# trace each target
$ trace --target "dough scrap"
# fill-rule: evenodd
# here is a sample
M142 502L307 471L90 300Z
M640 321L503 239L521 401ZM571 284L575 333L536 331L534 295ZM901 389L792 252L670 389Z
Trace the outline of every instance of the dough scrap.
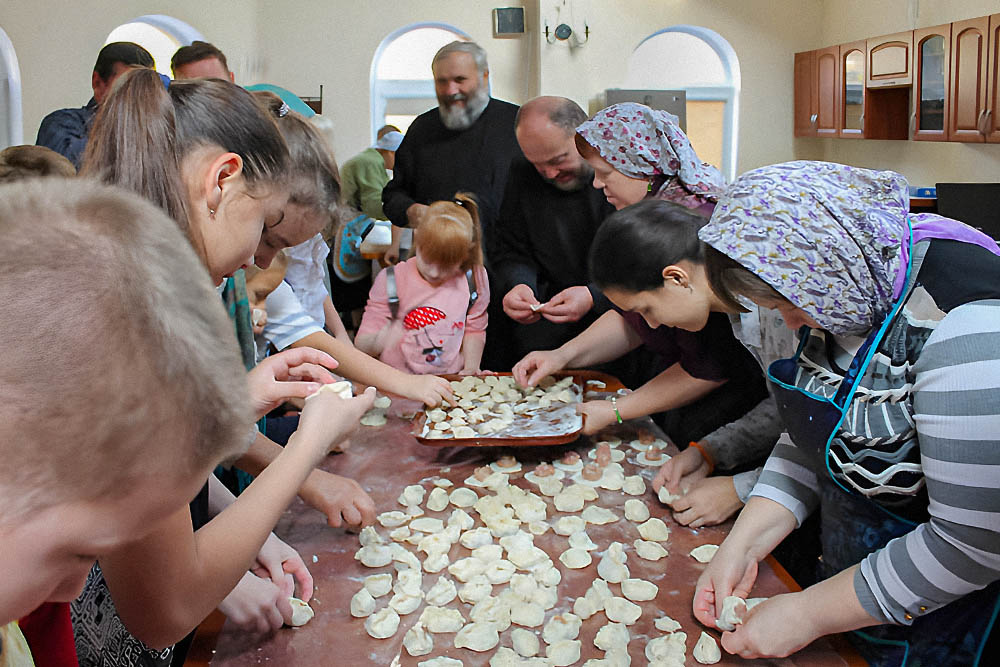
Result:
M668 556L668 552L663 546L656 542L637 539L633 543L637 555L641 558L652 561L657 561L662 558Z
M422 624L418 621L415 625L408 630L404 636L403 644L410 656L416 657L428 654L433 650L433 637L426 630Z
M290 597L289 602L292 608L292 615L290 625L294 627L302 626L309 622L314 617L315 613L313 609L304 601L295 597Z
M426 593L425 600L428 605L441 607L451 602L457 595L457 589L453 581L445 575L441 575L433 586Z
M709 544L705 544L692 549L689 555L697 561L701 563L708 563L711 561L719 547L719 545Z
M393 575L390 573L378 574L365 577L363 584L365 588L373 598L377 598L388 593L392 589Z
M714 664L720 661L721 657L721 651L715 639L703 630L692 652L693 657L701 664Z
M559 555L559 559L568 569L580 569L589 566L592 562L592 556L586 549L571 547Z
M638 523L646 521L650 516L650 512L647 505L641 500L635 499L630 499L625 502L624 509L625 518L631 521Z
M669 616L663 616L654 620L654 625L657 629L667 633L675 632L681 628L681 624L677 621Z
M459 508L464 508L473 506L479 498L475 491L466 487L459 487L451 492L449 496L451 504Z
M581 518L588 523L596 525L602 525L618 521L620 517L610 510L606 508L595 505L590 505L581 514Z
M569 536L585 529L586 521L584 517L571 515L562 517L557 522L553 529L556 534L564 536Z
M640 475L626 476L623 481L622 490L625 494L632 495L643 495L646 490L645 482Z
M445 509L449 502L448 492L443 488L436 486L429 494L426 505L427 509L431 511L441 511Z
M576 639L578 637L582 623L582 619L571 613L554 615L545 625L542 632L542 638L548 644L553 644L559 641Z
M362 588L351 598L350 605L350 612L353 617L365 617L374 612L376 605L375 599L366 588ZM297 608L293 606L293 615Z
M581 530L570 535L568 543L569 542L570 547L582 549L589 551L596 550L599 546L593 542L585 530Z
M604 608L606 616L609 620L630 625L636 622L642 613L642 608L626 599L619 597L613 597L605 602Z
M486 622L473 622L468 624L458 631L454 640L454 646L457 648L465 648L479 652L484 652L496 647L499 642L499 635L497 629L492 623Z
M540 648L539 640L536 634L528 630L521 628L515 628L511 633L511 637L514 651L520 656L525 658L529 658L537 655Z
M378 639L385 639L393 636L398 629L400 618L397 612L388 606L367 617L365 623L365 627L368 634L372 637Z
M430 633L450 633L457 632L465 623L463 616L459 610L440 606L427 606L421 614L419 621Z
M614 622L610 622L600 628L596 634L594 640L594 645L598 648L604 651L611 651L617 649L626 649L630 639L630 634L626 624Z
M658 586L654 583L646 580L635 578L631 578L621 581L621 588L623 596L634 602L639 602L651 600L655 598L658 592Z
M547 647L546 656L554 667L565 667L573 664L579 661L582 647L581 640L561 640Z
M669 538L670 530L661 519L654 517L639 525L638 530L643 539L651 541L665 541Z

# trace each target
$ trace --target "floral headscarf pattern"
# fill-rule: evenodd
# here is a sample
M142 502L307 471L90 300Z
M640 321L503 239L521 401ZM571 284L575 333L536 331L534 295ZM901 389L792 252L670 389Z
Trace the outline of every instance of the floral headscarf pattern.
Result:
M831 163L798 161L764 167L747 173L736 180L718 203L709 223L698 233L701 239L756 274L825 329L835 334L863 334L877 325L891 308L895 281L901 265L901 243L909 240L907 180L895 172L869 170Z
M726 188L725 180L719 170L712 166L701 162L683 131L679 128L677 116L636 103L619 103L600 111L577 128L577 133L601 155L614 169L632 178L647 178L659 175L674 176L689 191L715 201Z

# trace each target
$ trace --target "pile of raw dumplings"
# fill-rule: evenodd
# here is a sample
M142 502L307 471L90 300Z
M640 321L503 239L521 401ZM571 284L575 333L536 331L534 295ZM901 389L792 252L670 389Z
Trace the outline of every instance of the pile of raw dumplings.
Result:
M528 423L538 414L554 406L579 402L579 389L575 384L571 375L558 380L550 376L543 378L535 388L520 387L511 376L481 376L468 376L459 381L451 382L458 403L457 407L449 409L439 408L428 410L423 437L435 439L456 438L469 438L500 435L521 422Z
M630 567L642 567L642 560L654 561L666 556L670 530L662 520L652 517L644 500L631 497L624 502L624 516L598 504L597 484L574 483L561 468L549 466L542 476L529 472L524 479L538 486L538 493L510 484L508 474L521 471L521 465L510 459L479 470L459 488L447 479L435 479L429 493L421 484L405 487L397 500L403 509L383 513L377 518L386 534L371 526L362 531L356 559L371 568L392 567L388 571L368 576L350 602L351 615L364 619L367 633L378 640L395 636L404 625L403 648L410 656L423 657L435 651L435 635L451 635L448 645L490 655L490 667L525 665L567 666L580 663L582 646L579 634L584 621L593 618L601 622L593 643L605 656L581 663L586 667L629 665L630 628L659 593L656 583L632 576ZM559 559L565 569L583 569L597 560L597 574L585 594L572 601L571 611L545 616L558 605L562 574L547 552L534 544L535 537L551 531L568 539ZM664 634L647 640L645 653L650 665L665 667L684 664L687 638L679 623L657 610L653 625ZM611 542L597 559L591 554L601 548L587 534L587 525L600 525L627 520L638 535L629 549L624 543ZM707 665L720 660L720 649L711 635L703 632L691 655ZM639 474L609 485L627 497L645 495L647 486ZM453 657L437 656L418 663L422 667L450 667L464 664ZM594 459L620 444L613 439L599 444L588 456ZM469 553L452 561L453 546L461 545ZM551 506L564 515L548 518ZM441 518L425 516L424 509L441 514ZM408 624L401 619L412 614L415 620Z

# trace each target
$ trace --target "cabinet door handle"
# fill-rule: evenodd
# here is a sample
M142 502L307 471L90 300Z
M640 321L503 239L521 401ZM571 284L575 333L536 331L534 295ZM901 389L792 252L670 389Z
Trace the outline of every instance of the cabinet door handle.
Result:
M817 122L818 118L818 114L812 114L810 117L810 123L815 125Z
M977 119L977 129L980 133L985 135L986 133L984 121L987 111L985 108L980 113Z

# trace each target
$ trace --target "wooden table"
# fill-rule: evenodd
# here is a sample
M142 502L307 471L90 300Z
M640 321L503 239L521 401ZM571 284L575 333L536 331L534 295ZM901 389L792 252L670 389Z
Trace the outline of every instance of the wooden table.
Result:
M481 654L453 648L454 634L435 634L435 650L427 656L411 658L402 647L403 634L415 623L423 608L403 617L395 637L380 641L367 636L363 619L351 618L348 609L351 596L361 588L363 576L392 570L391 566L369 569L353 559L359 545L356 535L328 527L322 514L297 501L286 512L274 532L298 549L313 575L317 586L312 603L317 616L304 628L286 628L266 638L238 631L216 614L201 626L186 664L232 667L257 664L309 666L388 665L399 655L401 665L412 665L438 655L460 658L466 666L487 664L492 652ZM546 618L572 610L573 600L584 593L596 575L600 555L613 540L625 544L631 576L656 582L660 590L656 600L642 603L643 615L630 629L632 665L645 665L644 647L648 639L664 634L653 628L653 620L664 612L680 622L687 633L688 665L698 665L690 654L703 628L691 613L691 594L703 567L687 554L694 547L705 543L720 544L733 523L693 530L676 524L648 486L656 468L641 468L648 490L642 498L654 516L660 516L673 531L666 545L671 555L655 563L638 558L631 543L639 537L635 524L625 519L601 526L588 525L587 532L600 547L589 567L570 571L559 562L558 555L568 547L567 538L550 531L535 539L535 544L547 551L563 575L556 607L546 613ZM459 487L477 466L494 461L502 453L513 453L529 472L538 461L551 461L571 447L584 455L597 440L586 436L568 445L555 447L487 448L430 447L421 445L409 434L410 421L391 415L416 411L416 404L399 400L390 409L390 421L385 427L363 428L352 438L349 451L329 458L323 468L361 481L381 512L401 508L395 500L405 485L420 483L430 491L433 478L446 477ZM746 661L723 652L722 665L763 664L807 666L865 664L840 637L820 639L790 659L771 661ZM799 589L791 578L772 558L762 562L753 596L770 596ZM605 433L622 437L626 475L636 474L635 451L627 446L640 428L655 429L649 418L627 422ZM604 654L593 646L594 635L607 621L602 612L584 621L579 638L584 649L581 662ZM620 491L600 490L598 503L620 514L627 496ZM512 475L510 482L537 492L523 477L523 472ZM451 562L470 553L457 543L450 552ZM457 599L447 606L461 609L467 619L470 607ZM424 573L424 590L428 589L440 575ZM553 525L560 516L549 501L548 522ZM427 515L447 518L453 507ZM501 646L510 646L509 631L501 634ZM377 599L379 609L387 603L389 596ZM617 584L611 589L620 596ZM612 379L604 376L613 390Z

